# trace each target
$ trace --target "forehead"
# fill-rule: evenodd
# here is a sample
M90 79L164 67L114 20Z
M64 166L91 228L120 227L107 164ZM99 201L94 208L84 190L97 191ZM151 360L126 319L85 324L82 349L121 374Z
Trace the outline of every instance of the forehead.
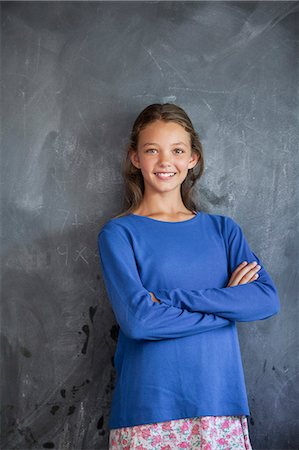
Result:
M185 130L183 126L175 122L155 121L155 122L148 124L145 128L140 131L139 136L139 144L144 145L146 142L159 144L166 143L171 144L181 142L187 145L191 144L190 143L190 137L189 133Z

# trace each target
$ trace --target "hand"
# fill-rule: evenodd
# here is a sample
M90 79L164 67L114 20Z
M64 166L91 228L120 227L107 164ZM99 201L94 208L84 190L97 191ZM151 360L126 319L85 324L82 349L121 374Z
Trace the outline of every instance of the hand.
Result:
M248 263L245 261L238 265L237 267L234 271L231 276L228 285L225 287L235 286L248 283L254 281L258 278L258 274L257 273L260 269L261 268L256 262Z
M161 303L160 300L159 301L151 291L150 294L152 298L152 300L156 302Z
M253 281L257 279L258 278L258 274L257 273L260 269L261 267L255 262L250 263L244 262L242 262L234 271L231 276L228 285L225 287L235 286L248 283ZM162 303L155 296L151 291L150 294L153 301L160 303Z

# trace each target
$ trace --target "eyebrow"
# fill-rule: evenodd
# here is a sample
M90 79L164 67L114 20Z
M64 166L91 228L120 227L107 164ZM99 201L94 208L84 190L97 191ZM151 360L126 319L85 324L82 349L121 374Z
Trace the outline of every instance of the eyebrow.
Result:
M160 144L156 143L146 143L142 146L144 147L150 145L157 145L157 146ZM181 145L188 146L183 142L178 142L176 143L171 144L173 145Z

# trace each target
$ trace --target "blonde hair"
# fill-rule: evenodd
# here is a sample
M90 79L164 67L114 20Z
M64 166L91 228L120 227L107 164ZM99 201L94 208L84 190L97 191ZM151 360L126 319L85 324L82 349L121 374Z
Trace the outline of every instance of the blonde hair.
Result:
M134 123L132 129L126 149L126 154L122 166L122 175L124 182L124 191L123 204L120 213L115 218L129 214L138 208L142 200L144 191L144 182L141 170L135 167L130 160L130 152L137 151L139 132L149 124L159 120L167 122L175 122L182 126L189 133L191 142L191 152L198 154L198 162L191 170L190 168L187 175L181 186L181 192L182 200L187 209L199 211L199 208L193 196L194 187L196 182L203 174L204 168L203 147L190 119L184 110L180 107L174 104L168 103L160 104L156 103L148 106L139 114Z

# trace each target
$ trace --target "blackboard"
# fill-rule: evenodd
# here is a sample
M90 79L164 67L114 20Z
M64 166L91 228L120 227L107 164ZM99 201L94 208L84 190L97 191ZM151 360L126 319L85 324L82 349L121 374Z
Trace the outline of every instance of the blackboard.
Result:
M238 324L238 328L251 413L249 424L252 444L255 449L299 449L297 412L298 380L298 360L296 342L298 335L298 311L296 301L298 290L298 193L296 189L298 142L298 2L25 2L1 2L2 18L2 160L1 164L2 284L1 358L2 372L2 449L48 448L65 449L108 449L107 419L115 379L113 359L118 329L105 291L98 258L97 235L102 225L120 209L123 188L120 170L124 150L133 121L143 108L152 103L174 102L186 110L202 140L206 164L205 174L197 187L198 198L208 212L229 215L240 223L254 252L260 257L278 287L282 308L279 315L265 321Z

